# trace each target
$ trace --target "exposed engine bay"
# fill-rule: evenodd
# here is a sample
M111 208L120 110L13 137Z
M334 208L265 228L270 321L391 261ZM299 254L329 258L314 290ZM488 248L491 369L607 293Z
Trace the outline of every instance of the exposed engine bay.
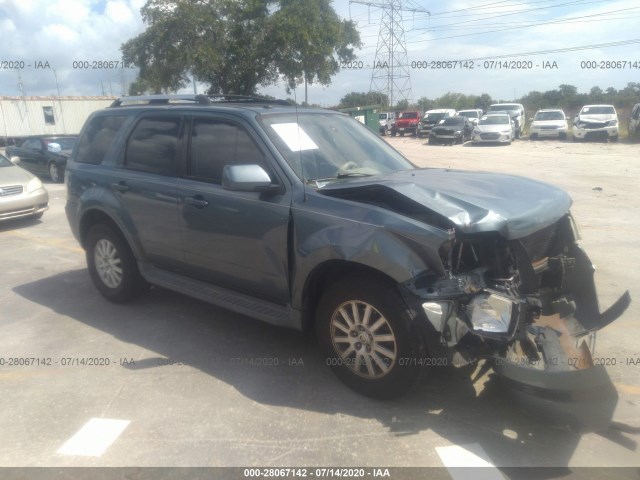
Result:
M496 373L503 376L525 395L541 397L575 397L576 390L597 389L601 397L604 390L608 391L608 409L600 409L601 419L591 418L588 423L607 423L606 417L612 414L617 396L604 368L595 368L592 356L595 345L596 331L619 317L631 303L628 291L611 307L602 314L599 310L593 276L595 269L577 242L577 230L569 214L558 221L524 238L507 241L496 234L486 233L455 236L439 250L446 272L445 278L427 274L416 278L409 288L424 301L422 307L430 323L440 335L440 343L450 355L452 364L458 366L484 359L491 363ZM576 372L593 370L593 374L581 373L581 380L577 384L566 376ZM569 385L574 385L569 391L561 392ZM584 419L575 422L584 425Z

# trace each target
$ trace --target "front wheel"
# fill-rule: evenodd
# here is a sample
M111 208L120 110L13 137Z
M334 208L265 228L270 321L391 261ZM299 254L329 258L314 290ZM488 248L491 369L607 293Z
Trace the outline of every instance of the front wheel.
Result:
M105 298L116 303L122 303L137 297L144 289L146 283L142 278L138 270L136 260L122 235L117 232L108 225L98 224L91 228L87 235L86 242L86 259L90 275L95 286Z
M403 302L391 283L378 282L359 276L353 276L336 283L323 294L317 310L316 331L320 345L326 355L327 363L338 377L349 387L360 393L374 398L385 399L402 395L418 382L421 371L419 359L426 356L426 350L418 332L413 331L411 319Z

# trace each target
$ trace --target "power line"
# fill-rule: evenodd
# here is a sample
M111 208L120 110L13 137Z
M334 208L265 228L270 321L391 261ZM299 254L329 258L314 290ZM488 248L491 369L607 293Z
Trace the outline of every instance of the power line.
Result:
M410 0L407 0L409 7L403 7L401 0L380 0L376 1L350 0L350 4L359 4L382 9L382 15L370 85L370 91L379 92L386 95L391 106L395 105L395 96L411 102L412 97L409 65L405 40L404 28L402 16L403 12L422 13L430 13Z
M574 20L612 14L626 11L639 9L640 7L632 7L618 10L595 14L576 17L570 17L565 19L549 21L524 25L511 26L498 29L474 33L455 35L443 37L438 37L430 39L412 41L411 44L422 43L446 39L456 38L479 35L498 32L515 29L527 28L537 26L553 24L564 23L570 20Z

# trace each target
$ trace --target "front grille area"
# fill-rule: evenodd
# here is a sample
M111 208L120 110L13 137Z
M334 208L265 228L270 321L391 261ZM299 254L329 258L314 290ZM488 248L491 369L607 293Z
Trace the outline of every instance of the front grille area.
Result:
M593 129L604 128L607 126L607 122L587 122L583 124L585 129Z
M558 222L555 223L536 232L520 240L527 252L531 261L535 261L551 254L549 250L555 239L558 228Z
M500 135L499 133L483 133L479 136L484 140L495 140L499 139Z
M555 130L559 128L560 127L552 126L541 126L540 129L543 130Z
M12 186L0 187L0 197L3 197L13 195L21 194L23 191L23 186L21 185L16 185Z

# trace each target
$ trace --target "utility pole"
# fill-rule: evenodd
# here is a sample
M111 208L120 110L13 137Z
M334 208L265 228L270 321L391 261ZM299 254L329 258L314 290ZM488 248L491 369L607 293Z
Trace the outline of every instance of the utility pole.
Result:
M386 94L389 101L389 106L393 107L400 98L412 102L412 94L410 76L410 67L407 54L403 22L402 12L423 13L430 15L429 11L419 6L403 7L402 0L380 0L376 1L350 0L351 3L359 4L382 9L382 16L370 85L370 91L378 92Z

